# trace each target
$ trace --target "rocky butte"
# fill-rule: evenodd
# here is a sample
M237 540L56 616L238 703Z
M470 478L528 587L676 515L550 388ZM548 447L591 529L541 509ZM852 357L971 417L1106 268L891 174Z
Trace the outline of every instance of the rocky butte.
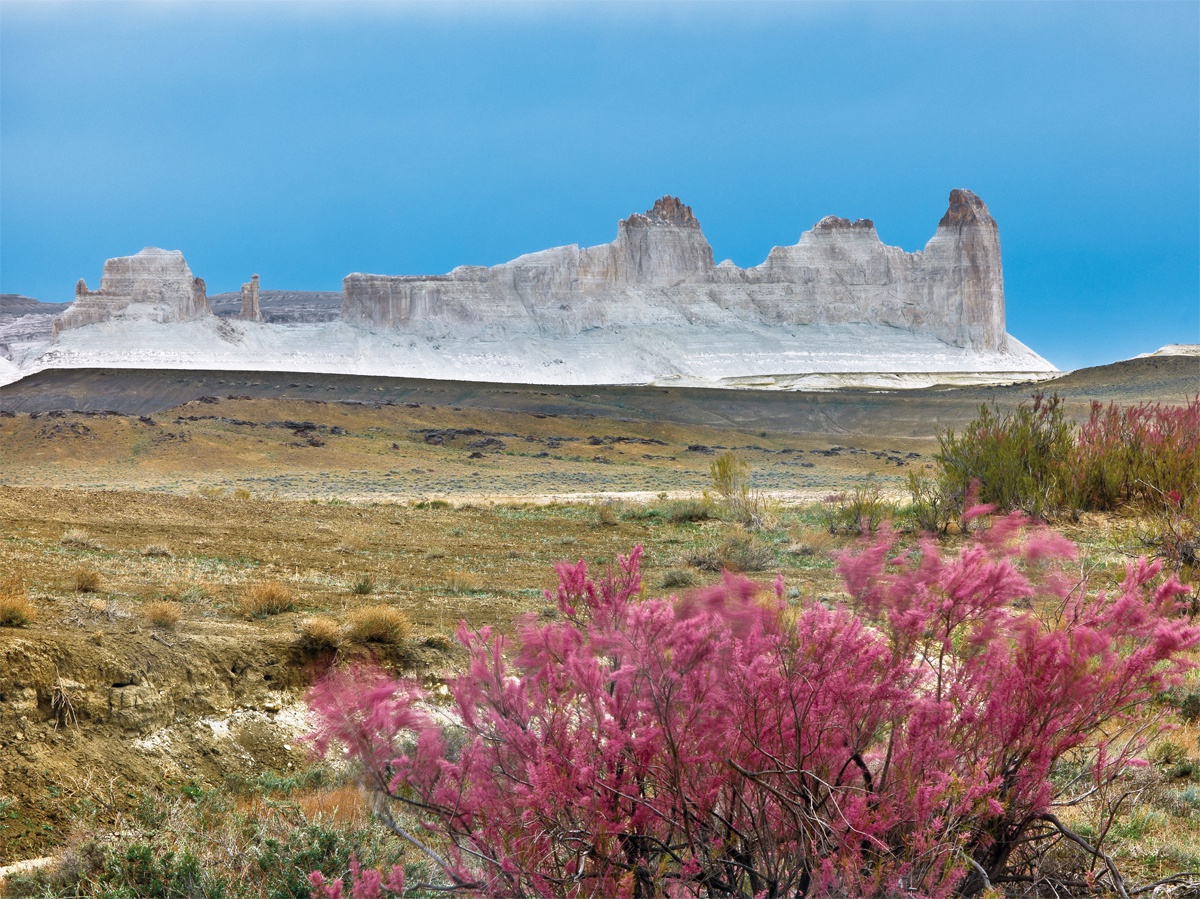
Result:
M354 324L392 327L426 337L472 337L489 340L518 336L564 337L610 326L757 324L767 325L860 324L891 326L929 335L950 345L986 352L1007 352L1003 282L998 227L983 201L971 191L952 190L947 211L924 250L912 253L882 244L871 221L825 217L791 246L773 248L761 265L743 269L728 261L714 265L713 254L690 207L667 195L644 214L634 214L619 223L616 241L594 247L564 246L526 255L494 267L461 266L444 275L419 277L352 274L344 278L343 320Z
M437 276L347 275L341 295L261 290L255 276L240 291L209 299L179 252L153 249L107 261L98 292L80 282L73 305L56 319L53 342L25 346L0 365L0 385L42 367L99 367L298 371L535 384L661 384L795 390L850 386L893 388L955 383L1006 383L1051 377L1055 367L1006 333L1004 289L998 228L983 201L968 190L953 190L945 214L923 250L911 253L882 244L871 221L825 217L791 246L774 247L761 264L743 269L728 261L718 264L691 208L670 195L618 223L615 241L593 247L564 246L533 253L493 267L463 266Z
M99 291L90 291L82 278L76 286L74 303L54 321L54 336L65 330L116 319L129 318L163 323L188 321L210 315L204 280L193 275L180 251L146 248L133 256L113 258L105 261Z

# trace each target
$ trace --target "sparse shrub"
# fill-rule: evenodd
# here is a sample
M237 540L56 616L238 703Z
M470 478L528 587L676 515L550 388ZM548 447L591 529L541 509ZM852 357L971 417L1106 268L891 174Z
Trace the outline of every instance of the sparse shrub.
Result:
M248 500L252 498L252 492L247 488L243 487L233 488L232 494L232 498L239 500Z
M147 557L169 558L173 555L170 549L164 544L149 544L142 551L142 556Z
M660 581L660 586L665 589L687 588L693 586L696 580L694 574L690 571L686 569L671 569L664 573Z
M56 849L56 863L31 873L11 876L0 892L12 899L47 899L51 897L88 897L92 899L308 899L312 887L307 874L315 868L331 877L346 876L361 863L387 866L404 861L392 845L385 844L361 804L361 790L352 787L307 790L301 785L286 802L232 796L226 791L185 789L184 796L171 802L157 796L151 806L158 814L123 815L119 832L108 828L83 828L66 846Z
M1145 488L1147 493L1156 498L1144 510L1138 529L1139 540L1185 580L1192 581L1200 569L1200 483L1196 488L1185 493L1175 490L1163 494L1155 488ZM1191 614L1200 613L1200 604L1193 595Z
M7 587L0 595L0 627L23 627L32 624L37 618L37 611L23 591Z
M661 520L664 516L664 510L659 505L631 502L624 505L620 513L621 520L640 522L648 522ZM665 499L665 494L660 499Z
M349 639L360 642L371 642L387 644L398 644L408 639L412 631L411 622L405 613L390 606L378 605L359 608L350 612L347 633Z
M182 618L182 610L178 603L166 601L153 601L143 606L143 613L145 617L152 626L166 628L174 628Z
M738 531L720 542L687 555L687 562L697 568L707 571L755 572L765 570L773 566L775 562L775 556L772 548L752 535Z
M791 543L786 550L789 555L808 557L825 557L836 544L835 540L828 527L802 527L797 530Z
M594 522L597 527L609 527L619 525L619 520L617 510L612 502L604 502L596 505L594 509Z
M452 594L463 594L481 592L484 588L484 583L481 577L473 573L460 571L454 571L447 577L446 588Z
M444 634L440 633L436 633L426 637L423 641L423 645L428 648L441 652L449 652L455 645L453 640Z
M1182 789L1168 791L1164 798L1164 804L1168 812L1177 817L1189 817L1200 814L1200 788L1193 784L1189 784Z
M369 575L364 575L354 583L351 588L351 592L356 595L368 595L374 592L376 586L373 578Z
M1186 694L1180 699L1178 708L1180 716L1184 721L1190 724L1196 724L1200 719L1200 693L1192 691Z
M1184 746L1170 739L1164 739L1155 744L1151 749L1150 758L1153 763L1164 767L1177 765L1187 758L1187 752Z
M991 504L1002 510L1020 510L1033 517L1043 519L1052 512L1074 507L1070 477L1070 467L1074 449L1073 427L1067 419L1061 400L1056 394L1047 399L1040 391L1010 412L1001 413L996 405L980 407L979 416L966 427L960 436L950 429L938 435L940 450L935 457L941 468L941 488L946 499L960 512L966 505L974 484L978 485L977 502Z
M55 723L55 729L58 725L73 726L78 726L78 720L75 703L75 698L72 694L74 690L80 688L81 684L71 681L66 681L60 675L51 689L50 703L51 713Z
M768 501L760 492L751 488L751 470L749 465L732 451L719 454L710 465L710 472L715 490L722 499L730 516L736 522L754 527L764 526L768 515Z
M302 621L300 643L302 648L315 652L335 651L341 646L342 638L340 627L334 619L324 616L315 616Z
M95 567L88 565L77 565L72 570L70 574L72 588L77 592L92 593L99 592L101 585L101 574Z
M907 477L907 485L910 496L909 516L913 530L936 535L945 534L956 512L958 511L942 480L921 469L917 468L909 471Z
M591 580L583 563L558 565L557 620L524 622L512 638L460 627L459 638L471 654L468 672L449 683L451 714L433 713L420 686L365 669L336 672L310 692L318 749L342 745L363 768L387 821L389 804L414 811L423 827L393 830L440 862L442 887L493 896L559 894L589 896L636 895L974 896L990 882L1040 882L1069 891L1086 878L1089 890L1129 895L1112 860L1095 846L1104 831L1073 832L1055 815L1054 800L1110 785L1146 747L1137 735L1154 731L1153 698L1182 674L1200 631L1178 615L1182 587L1144 559L1130 566L1121 588L1097 594L1078 584L1073 545L1012 515L981 529L960 553L948 557L931 540L901 554L891 533L839 561L849 602L832 608L820 602L784 603L779 582L772 601L746 579L731 577L682 601L643 597L639 547L603 580ZM1068 757L1077 773L1066 787L1050 774ZM313 877L318 896L339 895L344 885ZM1042 868L1039 860L1067 845L1081 849ZM370 889L388 874L359 872L358 888Z
M428 509L431 510L445 510L451 508L451 504L445 500L436 499L434 500L425 500L414 502L414 508L422 510Z
M80 549L95 549L99 547L92 539L88 532L82 529L74 528L65 532L60 539L60 545Z
M822 511L830 534L856 534L863 535L876 533L883 522L895 512L893 506L884 500L879 486L872 474L850 492L841 492L827 496L823 501Z
M714 511L712 498L706 494L699 498L681 499L666 502L663 507L665 520L670 523L677 524L705 521L711 519Z
M288 612L294 610L296 603L295 594L290 588L277 582L265 582L249 586L242 593L239 599L239 604L242 614L249 618L262 618Z

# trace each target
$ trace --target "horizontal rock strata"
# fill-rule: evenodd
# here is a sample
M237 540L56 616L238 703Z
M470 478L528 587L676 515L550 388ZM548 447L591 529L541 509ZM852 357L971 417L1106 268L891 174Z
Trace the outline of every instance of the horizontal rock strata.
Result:
M462 266L442 276L421 277L351 274L344 279L343 320L357 325L390 327L429 338L567 337L598 328L660 325L791 325L856 323L897 327L932 336L951 345L986 352L1007 351L1002 270L997 226L982 200L968 190L953 190L946 213L923 251L912 253L882 244L871 221L825 217L792 246L773 248L762 265L742 269L728 261L715 266L712 251L691 209L673 197L663 197L647 212L619 222L616 241L593 247L565 246L530 254L494 267Z
M54 320L54 335L66 330L118 318L134 318L162 323L188 321L211 315L204 281L193 275L180 251L146 248L133 256L112 258L105 262L99 290L91 292L82 278L76 285L75 300L68 310Z

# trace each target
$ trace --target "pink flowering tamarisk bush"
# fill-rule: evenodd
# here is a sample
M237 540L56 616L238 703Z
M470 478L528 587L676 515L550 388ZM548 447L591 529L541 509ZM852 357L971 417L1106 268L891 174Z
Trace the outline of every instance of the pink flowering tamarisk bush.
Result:
M1146 722L1144 702L1187 668L1183 653L1200 642L1200 631L1175 614L1182 588L1174 579L1158 583L1158 565L1138 562L1116 592L1090 594L1065 573L1074 545L1014 515L996 520L958 554L947 558L931 540L902 553L886 531L838 561L851 599L844 607L784 604L782 579L772 593L734 575L682 599L642 597L638 548L613 571L594 581L583 563L558 565L558 621L523 623L513 639L460 627L459 636L470 651L469 669L450 683L451 709L428 704L416 687L361 668L337 672L312 689L317 749L344 746L378 790L382 820L426 855L438 873L433 884L406 884L401 870L352 872L355 899L440 887L492 896L776 897L781 896L949 896L1039 877L1038 854L1051 841L1071 840L1090 882L1126 889L1107 856L1062 825L1053 804L1110 780L1134 760ZM1072 752L1085 752L1091 762L1077 780L1054 787L1053 766ZM314 895L338 899L344 884L314 876Z
M1126 502L1134 501L1157 507L1164 496L1174 493L1193 497L1200 488L1200 397L1192 397L1182 407L1147 403L1125 408L1093 402L1088 420L1080 425L1071 466L1076 502L1084 509L1113 509Z

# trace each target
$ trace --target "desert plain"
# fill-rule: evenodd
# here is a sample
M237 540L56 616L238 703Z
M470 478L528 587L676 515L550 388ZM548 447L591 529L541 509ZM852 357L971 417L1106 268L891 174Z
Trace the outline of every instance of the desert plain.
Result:
M681 593L734 569L767 585L781 574L789 595L837 599L842 589L832 556L859 539L829 526L845 497L869 495L902 528L909 471L934 469L940 433L965 426L985 402L1010 409L1037 389L1057 392L1077 419L1095 402L1183 402L1200 391L1200 359L1167 355L1079 371L1044 384L892 391L859 389L806 393L643 387L541 387L312 374L111 370L48 370L5 387L0 420L0 561L7 593L27 596L33 613L21 627L0 627L0 865L73 853L95 839L117 841L164 827L209 828L252 877L254 834L325 826L361 836L372 828L365 799L340 767L314 758L305 740L304 691L330 664L368 659L437 688L466 658L453 638L457 626L509 628L523 616L550 616L555 562L583 560L598 571L641 544L648 591ZM1127 875L1143 881L1200 868L1200 737L1194 720L1179 723L1152 764L1131 785L1107 843ZM1146 550L1136 515L1096 514L1054 523L1084 550L1083 564L1099 587L1119 581L1125 563ZM737 453L768 513L762 527L747 527L726 514L713 483L712 462L725 452ZM381 608L402 614L403 628L384 634L355 624ZM255 606L264 591L283 598Z

